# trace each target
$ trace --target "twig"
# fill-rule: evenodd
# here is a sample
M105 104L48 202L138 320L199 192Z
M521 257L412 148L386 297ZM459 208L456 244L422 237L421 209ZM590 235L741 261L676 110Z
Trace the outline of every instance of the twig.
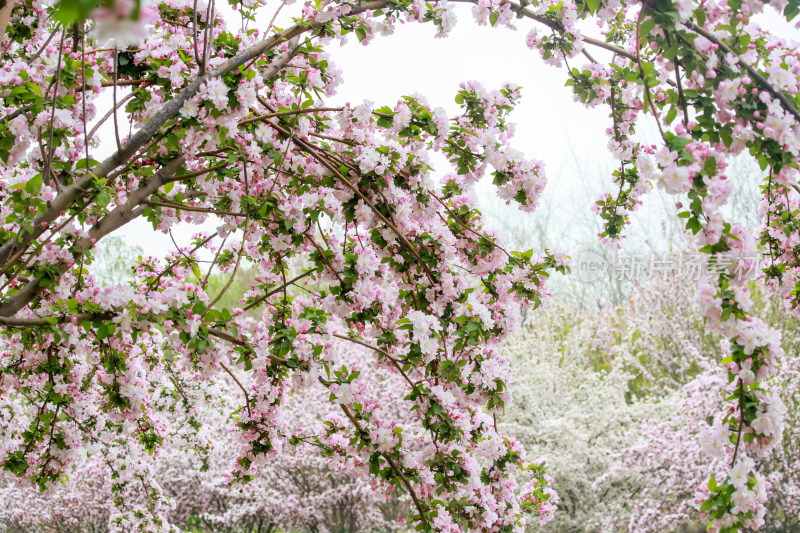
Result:
M328 107L314 108L309 107L309 108L268 113L240 121L238 124L240 126L270 118L275 117L296 115L297 114L301 114L323 112L340 112L345 109L341 107L333 108Z
M743 424L744 398L744 393L743 380L739 377L739 422L737 432L737 439L732 460L730 465L731 469L735 465L741 440Z
M251 349L253 348L247 343L241 340L240 340L229 334L214 328L207 328L208 333L211 335L234 344ZM284 364L287 362L285 360L279 357L270 354L269 359L276 364Z
M42 174L45 180L51 178L51 170L52 160L54 156L55 148L53 144L54 126L55 112L58 93L59 80L61 71L61 61L64 42L66 34L66 27L63 27L58 53L57 66L53 80L54 91L51 109L48 148L48 154L44 166ZM55 188L58 189L58 182L53 178ZM45 153L41 155L45 158Z
M47 47L54 37L58 31L58 27L56 27L51 33L49 37L46 41L37 51L27 62L28 65L32 65L33 61L40 56ZM13 0L11 0L10 3L13 3Z
M662 139L666 142L667 140L665 136L660 123L660 119L655 106L652 101L649 86L647 82L646 76L641 59L640 50L641 46L640 35L641 22L645 12L643 8L639 14L636 24L636 59L642 79L646 101L656 122L657 127Z
M243 310L247 311L255 307L261 303L268 298L282 291L287 286L293 284L315 272L316 272L316 269L311 269L299 275L288 281L282 285L270 291L259 297L244 307Z
M401 470L389 456L385 452L380 452L381 456L385 459L401 480L405 486L415 505L415 506L420 514L420 519L426 524L428 524L428 519L416 494L411 485ZM341 408L349 419L360 433L363 433L364 431L358 422L345 405L340 405Z
M114 112L122 106L125 102L131 98L137 93L131 92L123 97L117 104L114 108L110 109L93 127L90 131L88 135L87 144L89 139L90 140L105 121L109 119Z
M245 397L245 404L248 414L252 416L250 409L250 402L248 393L245 388L234 374L224 363L220 362L219 364L221 368L227 372L236 383L242 391Z
M115 136L116 144L118 152L122 150L122 147L119 134L117 110L117 95L118 73L119 64L117 46L115 40L114 53L114 77L113 82L113 113Z

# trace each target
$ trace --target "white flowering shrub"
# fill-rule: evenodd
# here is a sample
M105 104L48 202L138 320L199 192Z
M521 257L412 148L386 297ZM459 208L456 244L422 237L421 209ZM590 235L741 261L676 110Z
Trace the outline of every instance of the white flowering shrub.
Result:
M568 308L549 306L529 320L504 350L514 369L513 404L502 419L502 425L519 436L531 455L544 458L558 476L553 485L560 497L559 512L548 529L556 531L673 531L701 525L702 503L721 486L709 484L704 467L725 471L733 452L716 413L720 412L729 385L715 361L728 355L723 339L706 331L691 288L667 279L658 279L649 285L639 285L626 305L576 313ZM786 418L785 436L766 456L749 458L732 470L732 482L723 490L739 509L763 508L762 514L752 514L752 521L763 521L762 531L785 531L799 525L800 471L798 467L800 380L800 332L797 321L784 315L781 303L761 292L755 293L758 307L780 334L788 354L782 362L787 371L776 385L783 402L777 407ZM768 476L752 476L748 472L760 464L774 471ZM768 501L764 497L767 490L775 496Z

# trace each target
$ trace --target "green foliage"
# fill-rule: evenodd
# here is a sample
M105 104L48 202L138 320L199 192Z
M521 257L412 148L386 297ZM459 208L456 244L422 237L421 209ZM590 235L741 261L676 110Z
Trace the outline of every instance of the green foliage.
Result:
M71 24L84 21L90 18L93 10L102 5L106 7L114 8L114 0L60 0L56 7L54 15L55 20L65 25ZM135 4L133 10L130 15L132 19L138 19L141 5L141 0L135 0Z

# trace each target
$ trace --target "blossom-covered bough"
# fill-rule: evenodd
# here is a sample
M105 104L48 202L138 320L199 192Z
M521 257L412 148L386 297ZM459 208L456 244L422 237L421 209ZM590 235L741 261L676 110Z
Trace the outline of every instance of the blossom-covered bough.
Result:
M229 472L231 484L248 482L284 448L303 443L407 493L413 510L407 520L421 531L520 531L531 514L546 523L557 501L542 463L528 461L517 440L498 431L495 414L503 408L509 372L496 347L516 328L519 306L538 306L549 271L567 271L560 254L507 251L498 235L482 226L473 186L489 172L502 199L532 211L544 186L543 166L510 147L509 113L521 93L512 85L490 92L474 83L463 84L456 96L462 114L452 118L417 94L388 107L327 105L340 75L322 46L350 33L365 43L403 23L430 22L445 36L455 22L456 4L389 0L305 3L285 30L273 24L286 3L234 2L242 25L228 26L213 1L120 2L6 0L10 15L0 47L0 140L2 227L0 238L0 373L0 464L5 478L55 491L79 455L99 457L113 474L114 528L168 530L166 501L148 459L170 441L183 438L203 454L201 406L214 398L205 388L223 380L241 391L240 406L227 419L239 453ZM795 306L800 280L797 269L798 53L790 44L756 28L750 17L764 8L761 2L536 2L479 1L471 9L478 21L500 27L533 26L526 42L552 64L566 66L576 99L589 106L606 105L610 111L609 147L619 162L615 192L597 200L597 211L606 223L603 239L615 240L654 180L671 192L689 195L684 217L719 274L700 294L709 326L730 336L728 411L720 414L717 437L732 469L711 479L701 509L716 531L759 526L765 496L761 477L747 456L762 453L780 440L782 403L767 387L781 350L778 337L748 313L750 303L739 272L756 246L752 237L718 213L730 191L725 162L747 149L769 173L764 186L764 242L772 258L766 276ZM165 234L180 223L215 227L164 260L147 257L136 265L134 279L125 285L101 288L87 272L96 243L138 217ZM348 368L333 341L368 350L406 388L402 405L417 429L409 432L379 410L371 373ZM288 425L281 412L287 394L322 387L341 414L329 416L324 433L311 435ZM233 277L246 264L260 275L238 307L220 308L221 293L207 290L212 271ZM640 143L634 127L643 113L656 121L661 138L657 146ZM453 172L439 179L429 164L431 151L445 155ZM176 427L164 415L164 401L188 413L186 423ZM113 122L115 137L99 142L97 131L102 123ZM583 20L597 21L602 37L582 35ZM773 2L791 20L798 3Z

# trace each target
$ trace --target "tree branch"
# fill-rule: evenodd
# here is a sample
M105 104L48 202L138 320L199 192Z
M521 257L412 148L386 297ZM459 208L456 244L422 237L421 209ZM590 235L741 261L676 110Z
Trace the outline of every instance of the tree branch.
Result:
M5 263L7 259L20 249L26 247L43 233L46 227L65 211L81 196L87 192L92 181L97 178L104 178L116 168L125 163L141 148L147 143L166 122L175 116L186 101L195 95L206 81L223 76L233 71L251 59L255 58L278 45L318 26L313 24L304 26L296 25L280 33L245 50L210 72L196 78L174 98L165 103L143 127L127 139L122 148L98 165L90 172L84 173L58 194L46 211L34 219L31 231L23 235L19 235L17 240L12 239L0 246L0 263ZM265 79L273 77L288 64L298 50L296 45L277 57L265 70ZM381 0L363 5L384 4L389 0ZM376 5L368 9L378 9Z
M172 175L184 162L184 156L178 156L163 167L140 187L129 196L126 204L118 207L99 220L90 230L87 237L83 237L77 240L72 249L73 254L81 254L91 249L99 240L135 218L141 214L140 204L161 187L167 177ZM43 276L36 276L24 286L12 297L0 304L0 316L7 317L13 316L46 288L39 283L43 280ZM73 263L62 262L55 266L60 274L66 272Z
M800 121L800 113L788 98L782 93L776 89L754 68L748 64L726 44L718 39L712 34L694 23L690 21L684 21L685 26L695 32L717 45L724 51L736 58L739 65L743 66L751 77L757 81L762 88L781 102L783 108L788 112L794 116L796 120Z

